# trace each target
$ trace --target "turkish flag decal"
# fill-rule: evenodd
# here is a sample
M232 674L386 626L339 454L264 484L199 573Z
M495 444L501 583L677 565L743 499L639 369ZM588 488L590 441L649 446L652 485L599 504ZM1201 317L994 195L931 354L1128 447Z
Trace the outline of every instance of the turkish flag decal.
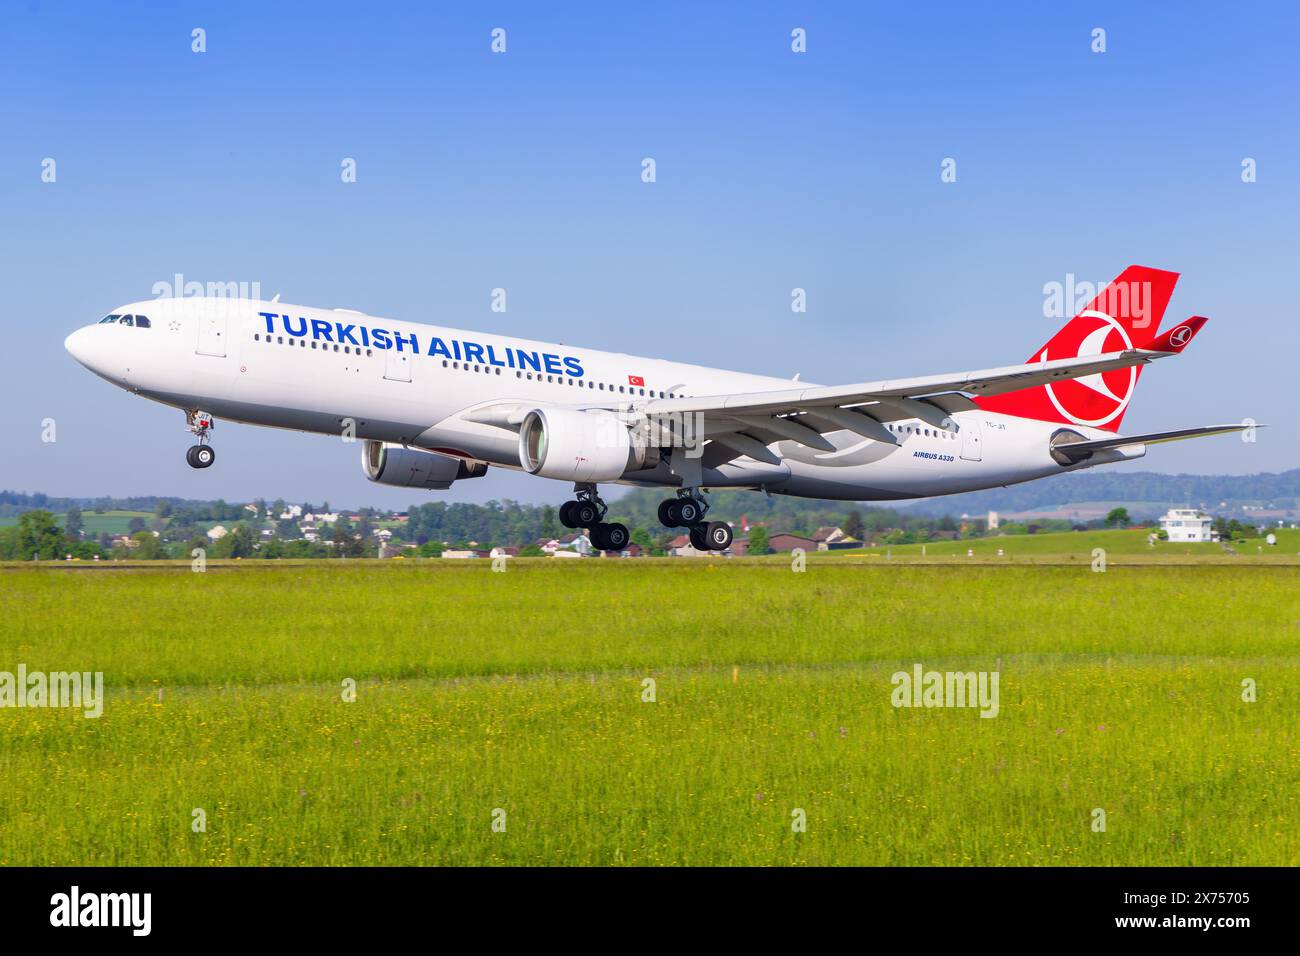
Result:
M644 386L645 384L643 377L629 374L628 379L629 384L633 386Z

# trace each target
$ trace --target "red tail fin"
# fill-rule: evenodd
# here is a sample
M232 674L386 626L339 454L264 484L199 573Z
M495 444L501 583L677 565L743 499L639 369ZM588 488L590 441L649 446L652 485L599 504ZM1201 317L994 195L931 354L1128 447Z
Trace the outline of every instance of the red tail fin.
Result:
M1027 360L1033 362L1092 355L1144 346L1154 338L1178 278L1178 273L1131 265L1095 297L1093 301ZM974 401L985 410L1045 421L1089 426L1117 432L1136 385L1141 368L1132 367L997 395L978 397Z

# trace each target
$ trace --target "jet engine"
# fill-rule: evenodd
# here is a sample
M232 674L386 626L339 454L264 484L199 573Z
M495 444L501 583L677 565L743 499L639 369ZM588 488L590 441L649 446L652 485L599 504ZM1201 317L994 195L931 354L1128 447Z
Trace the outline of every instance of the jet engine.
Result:
M442 454L408 447L403 445L366 439L362 446L362 464L365 475L371 481L392 486L421 488L431 490L447 490L454 481L484 476L488 468L485 463L468 461Z
M527 472L545 477L580 482L596 482L616 480L628 472L639 470L655 462L654 453L648 449L641 430L634 432L619 414L606 410L587 410L564 408L538 408L529 412L523 420L519 434L519 463Z

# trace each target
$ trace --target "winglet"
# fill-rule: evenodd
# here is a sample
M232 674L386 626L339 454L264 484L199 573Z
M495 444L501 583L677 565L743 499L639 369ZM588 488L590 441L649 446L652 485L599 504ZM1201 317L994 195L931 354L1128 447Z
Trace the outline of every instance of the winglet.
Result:
M1163 333L1142 347L1145 350L1176 354L1181 352L1209 319L1199 316L1194 316Z

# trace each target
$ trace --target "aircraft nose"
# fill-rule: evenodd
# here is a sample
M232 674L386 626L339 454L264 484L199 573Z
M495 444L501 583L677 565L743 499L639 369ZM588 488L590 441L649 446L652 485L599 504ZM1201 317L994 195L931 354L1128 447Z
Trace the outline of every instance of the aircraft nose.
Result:
M84 365L88 365L89 347L89 327L82 327L65 338L65 349L79 362Z

